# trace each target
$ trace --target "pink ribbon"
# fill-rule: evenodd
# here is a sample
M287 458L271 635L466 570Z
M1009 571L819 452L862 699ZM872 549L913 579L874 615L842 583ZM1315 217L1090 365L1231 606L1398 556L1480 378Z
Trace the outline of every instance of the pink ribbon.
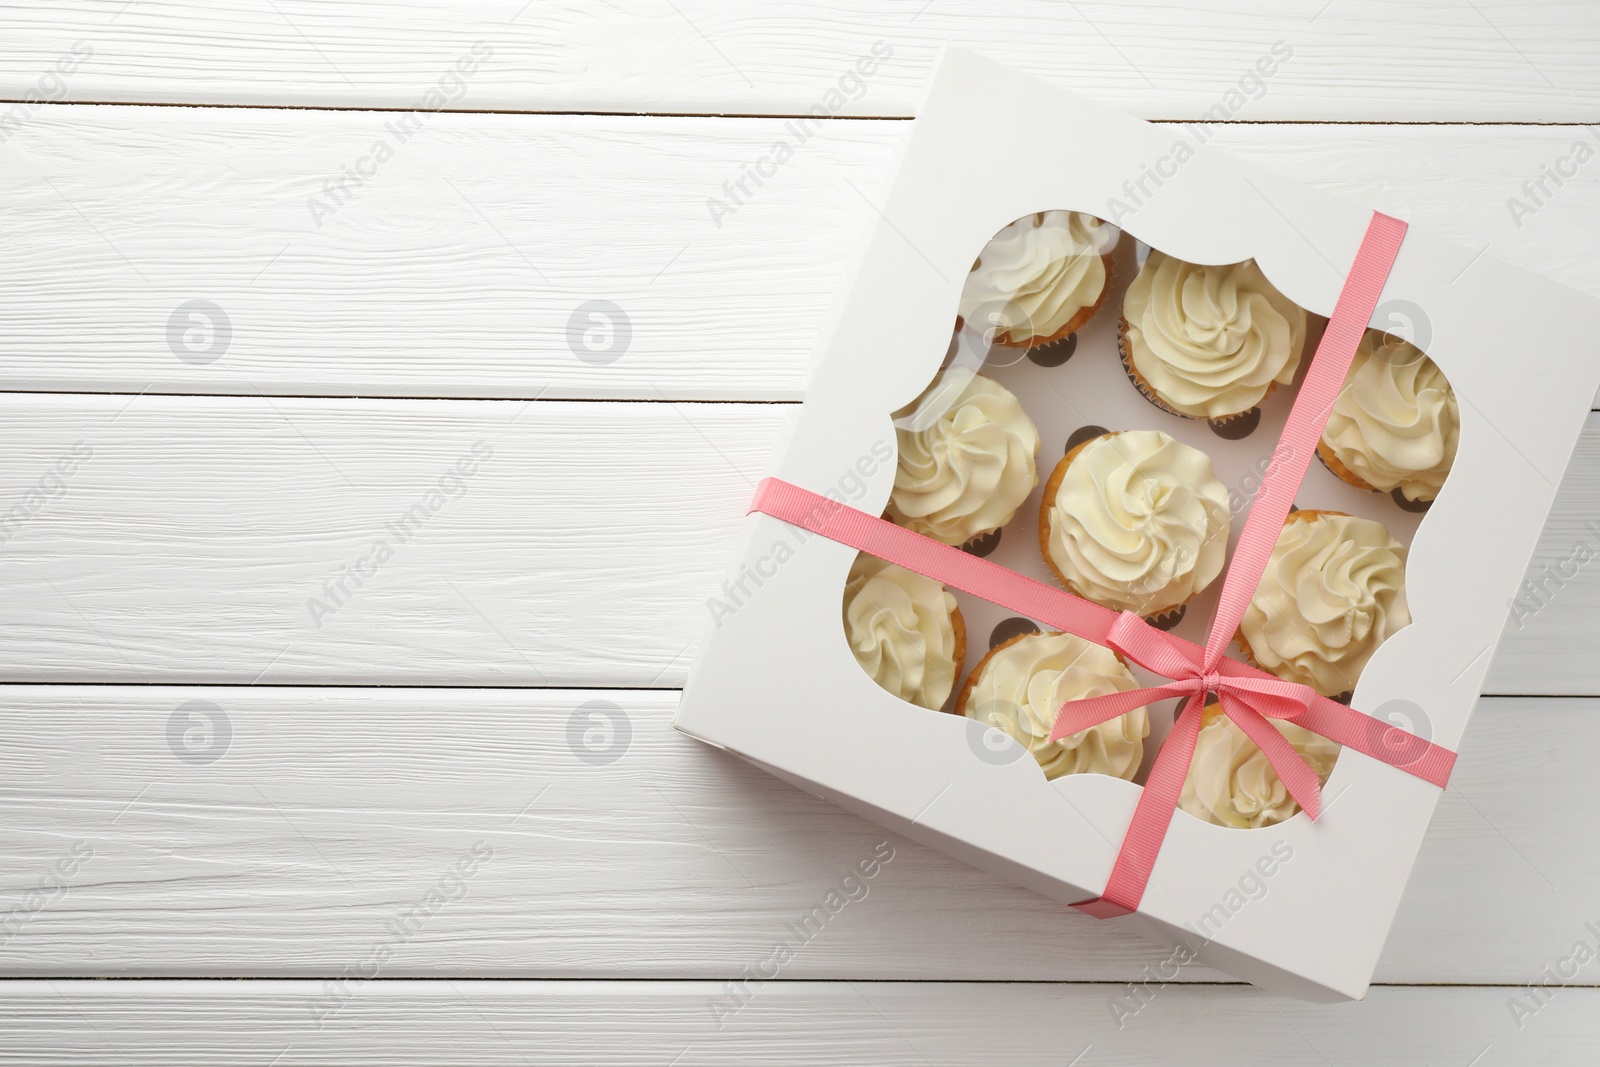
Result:
M1323 337L1312 360L1227 570L1217 611L1204 648L1160 630L1129 611L1120 614L782 480L764 479L749 510L765 513L985 599L1033 619L1118 651L1126 658L1171 681L1165 684L1067 702L1058 714L1050 740L1072 735L1160 699L1182 696L1186 700L1151 769L1103 894L1071 906L1101 919L1136 911L1175 811L1197 742L1207 695L1215 692L1225 714L1260 748L1295 801L1315 820L1321 813L1319 777L1268 719L1286 720L1444 788L1454 764L1456 753L1223 654L1249 605L1404 237L1405 223L1375 212Z

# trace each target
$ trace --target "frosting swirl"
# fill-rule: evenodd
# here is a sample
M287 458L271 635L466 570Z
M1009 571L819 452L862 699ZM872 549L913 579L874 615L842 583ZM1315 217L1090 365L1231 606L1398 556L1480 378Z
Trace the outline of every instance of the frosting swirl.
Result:
M1151 616L1184 603L1218 576L1225 562L1230 522L1228 496L1207 455L1158 431L1130 431L1095 439L1066 461L1057 489L1043 501L1046 556L1070 590L1101 605Z
M898 467L888 509L889 518L906 528L955 546L1005 526L1038 483L1035 458L1040 445L1039 434L1015 396L999 384L981 376L972 376L956 394L959 367L943 371L920 398L897 414ZM915 425L927 426L918 430L904 425L915 412ZM931 403L944 405L939 413L927 410Z
M880 687L901 699L934 711L942 708L952 691L959 666L955 661L957 640L954 619L957 609L955 598L936 580L862 553L852 566L846 585L843 610L846 638L859 665Z
M1411 622L1404 586L1406 550L1380 522L1331 512L1293 512L1282 529L1263 576L1239 627L1252 658L1263 668L1287 680L1305 684L1329 697L1352 691L1363 668L1384 640Z
M1451 468L1459 442L1459 408L1452 388L1436 364L1411 343L1371 328L1364 333L1341 392L1332 409L1321 441L1348 470L1372 487L1388 493L1398 487L1409 500L1432 500L1437 496Z
M1095 306L1105 291L1108 275L1103 256L1109 252L1116 239L1117 230L1096 217L1080 212L1054 210L1023 217L1003 227L984 248L968 277L959 302L960 315L979 329L996 328L1001 343L1019 346L1060 333L1080 311Z
M1143 756L1143 740L1149 733L1147 709L1142 707L1084 731L1050 742L1049 736L1062 703L1066 701L1138 688L1138 681L1112 651L1068 633L1039 633L1026 635L993 651L983 664L964 701L963 714L1004 731L1028 749L1050 780L1071 773L1101 773L1132 780Z
M1306 312L1276 290L1253 260L1227 265L1193 265L1153 250L1125 295L1126 346L1133 368L1165 404L1192 417L1217 418L1243 413L1258 405L1275 383L1290 384L1298 368L1306 333Z
M1240 828L1256 828L1281 822L1300 810L1259 747L1214 704L1206 708L1194 756L1180 794L1179 807L1193 816L1218 825ZM1304 728L1278 720L1269 720L1316 772L1320 781L1325 784L1339 753L1339 745Z

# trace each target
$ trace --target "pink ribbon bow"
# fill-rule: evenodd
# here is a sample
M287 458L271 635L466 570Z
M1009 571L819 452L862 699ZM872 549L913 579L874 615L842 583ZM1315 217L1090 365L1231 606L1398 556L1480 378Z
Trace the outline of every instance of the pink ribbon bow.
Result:
M1173 697L1189 697L1181 714L1202 712L1208 692L1216 694L1226 715L1261 749L1296 802L1315 819L1320 813L1320 788L1318 778L1283 735L1265 720L1288 719L1307 713L1319 695L1311 687L1238 669L1244 665L1218 657L1213 665L1195 655L1188 643L1176 641L1132 612L1122 612L1112 626L1106 643L1124 656L1174 681L1164 685L1130 690L1068 702L1061 709L1050 736L1051 742L1087 729L1158 700Z
M1159 630L1129 611L1120 614L792 484L771 477L762 482L749 510L765 513L1107 647L1171 682L1069 702L1061 707L1050 737L1055 741L1167 697L1187 698L1150 771L1103 894L1071 906L1101 919L1136 911L1176 808L1197 743L1207 694L1215 692L1225 714L1260 748L1295 801L1315 820L1322 812L1319 777L1268 719L1287 720L1443 788L1453 768L1456 753L1223 654L1247 610L1403 239L1405 223L1375 212L1322 339L1312 360L1229 565L1215 617L1204 648Z

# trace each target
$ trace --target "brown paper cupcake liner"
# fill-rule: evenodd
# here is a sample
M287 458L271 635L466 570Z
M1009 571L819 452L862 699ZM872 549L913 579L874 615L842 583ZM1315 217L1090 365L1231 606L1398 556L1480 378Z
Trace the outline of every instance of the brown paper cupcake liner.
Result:
M1000 544L1004 528L1001 527L976 536L957 547L962 551L978 558L984 558L991 554Z

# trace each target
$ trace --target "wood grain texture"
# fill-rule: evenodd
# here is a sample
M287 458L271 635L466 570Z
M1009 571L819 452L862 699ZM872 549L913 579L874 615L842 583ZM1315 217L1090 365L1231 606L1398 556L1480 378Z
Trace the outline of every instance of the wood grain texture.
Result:
M1600 867L1582 836L1600 813L1588 788L1598 701L1489 697L1476 715L1378 972L1382 982L1493 983L1475 988L1375 986L1367 1003L1329 1008L1277 1003L1195 967L1120 1028L1112 1005L1163 953L924 848L892 837L894 859L721 1029L715 1000L886 835L670 728L672 705L749 491L788 413L781 405L664 403L800 399L815 338L894 146L916 98L940 39L967 44L1144 117L1194 120L1222 103L1236 120L1593 122L1600 117L1600 8L1573 0L1187 4L963 0L581 2L245 0L22 0L0 14L0 390L0 567L8 581L0 666L0 685L0 987L0 1063L970 1064L1587 1063L1598 1036L1594 966L1518 1026L1509 1001L1591 931ZM1575 287L1600 294L1589 234L1600 188L1585 171L1520 220L1507 203L1593 132L1579 127L1229 125L1212 143ZM1600 420L1581 444L1489 684L1502 693L1600 693L1600 667L1588 653L1600 586L1578 544L1600 553ZM895 53L752 201L717 227L705 203L783 133L783 118L638 117L638 113L788 115L814 108L878 39ZM580 350L583 306L617 303L632 335L618 359ZM1292 49L1255 100L1225 95L1278 40ZM386 535L396 544L358 589L326 593ZM189 350L218 337L196 299L228 316L219 359ZM645 686L643 690L412 688L406 686ZM264 109L108 107L84 101L260 106ZM328 987L382 956L380 982ZM478 66L457 86L449 74L479 41ZM78 981L69 976L210 976Z
M1595 626L1600 617L1600 416L1592 414L1565 476L1519 593L1510 603L1508 621L1486 681L1486 692L1583 695L1600 692L1600 658L1594 655Z
M164 682L676 687L712 617L707 603L724 577L746 502L780 439L789 406L726 404L347 400L39 395L0 396L0 520L0 555L12 599L0 621L0 682ZM1541 611L1515 619L1487 683L1488 693L1592 693L1600 691L1600 662L1587 654L1587 621L1600 604L1600 571L1591 562L1549 597ZM1583 524L1600 511L1600 415L1584 434L1533 567L1561 563L1579 538L1600 549L1600 535Z
M1068 1063L1248 1067L1298 1063L1346 1065L1587 1064L1600 1030L1600 990L1563 989L1518 1031L1505 1002L1524 991L1507 988L1374 988L1366 1002L1329 1007L1274 1001L1241 987L1165 988L1120 1030L1110 1004L1126 988L1104 985L969 985L938 983L775 983L761 990L719 1031L707 1006L723 992L712 982L371 982L319 1029L306 1004L322 992L316 982L56 982L9 982L0 997L0 1062L127 1065L306 1064L441 1065L721 1065L940 1067L1062 1067Z
M478 41L494 52L459 91L447 85L447 106L477 109L794 115L820 103L877 40L894 52L861 93L848 83L839 108L857 115L909 115L940 42L947 40L988 52L1031 72L1154 118L1189 119L1213 109L1278 41L1293 52L1241 111L1252 119L1593 121L1600 113L1600 81L1588 58L1600 37L1595 7L1575 0L1383 3L1379 0L1245 0L1227 5L1145 1L1054 4L1044 0L753 0L677 0L673 3L494 0L460 0L445 7L414 0L335 5L321 0L220 0L198 7L171 0L77 0L68 4L34 0L9 6L0 57L0 94L20 100L76 41L88 42L94 55L68 79L65 91L74 100L414 108Z
M1133 980L1167 954L1152 945L886 832L671 729L672 692L49 686L0 688L0 918L0 974L7 976L332 976L363 968L386 946L382 977L730 978L795 942L783 979ZM1572 830L1600 819L1587 762L1600 741L1600 701L1489 698L1475 716L1378 971L1379 982L1525 983L1600 918L1600 857L1572 845ZM886 840L892 851L863 892L803 944L790 930ZM63 887L28 905L27 892L55 875ZM1194 966L1180 980L1227 980ZM415 910L436 889L447 897L433 910Z
M784 406L83 396L29 395L0 398L0 451L7 455L0 494L38 512L21 516L3 548L14 608L0 617L0 674L20 680L194 681L667 686L680 684L708 613L704 602L730 557L733 535L788 410ZM75 449L92 453L60 477Z
M786 134L782 120L437 114L398 144L394 114L83 106L43 109L0 147L0 187L10 254L0 261L0 386L8 389L344 396L799 399L814 347L849 254L874 219L870 206L904 123L830 121L737 212L714 223L706 202ZM1407 219L1416 226L1598 295L1600 267L1585 237L1600 206L1600 172L1579 171L1529 216L1513 216L1506 203L1592 132L1579 128L1230 125L1210 142L1279 172ZM604 322L579 313L592 300L612 301L628 319L629 341L613 359ZM198 299L217 305L231 330L226 347L207 363L218 336L180 306ZM324 187L369 164L375 173L331 196ZM373 143L390 142L394 157L378 166ZM310 205L335 202L338 210L313 217Z

